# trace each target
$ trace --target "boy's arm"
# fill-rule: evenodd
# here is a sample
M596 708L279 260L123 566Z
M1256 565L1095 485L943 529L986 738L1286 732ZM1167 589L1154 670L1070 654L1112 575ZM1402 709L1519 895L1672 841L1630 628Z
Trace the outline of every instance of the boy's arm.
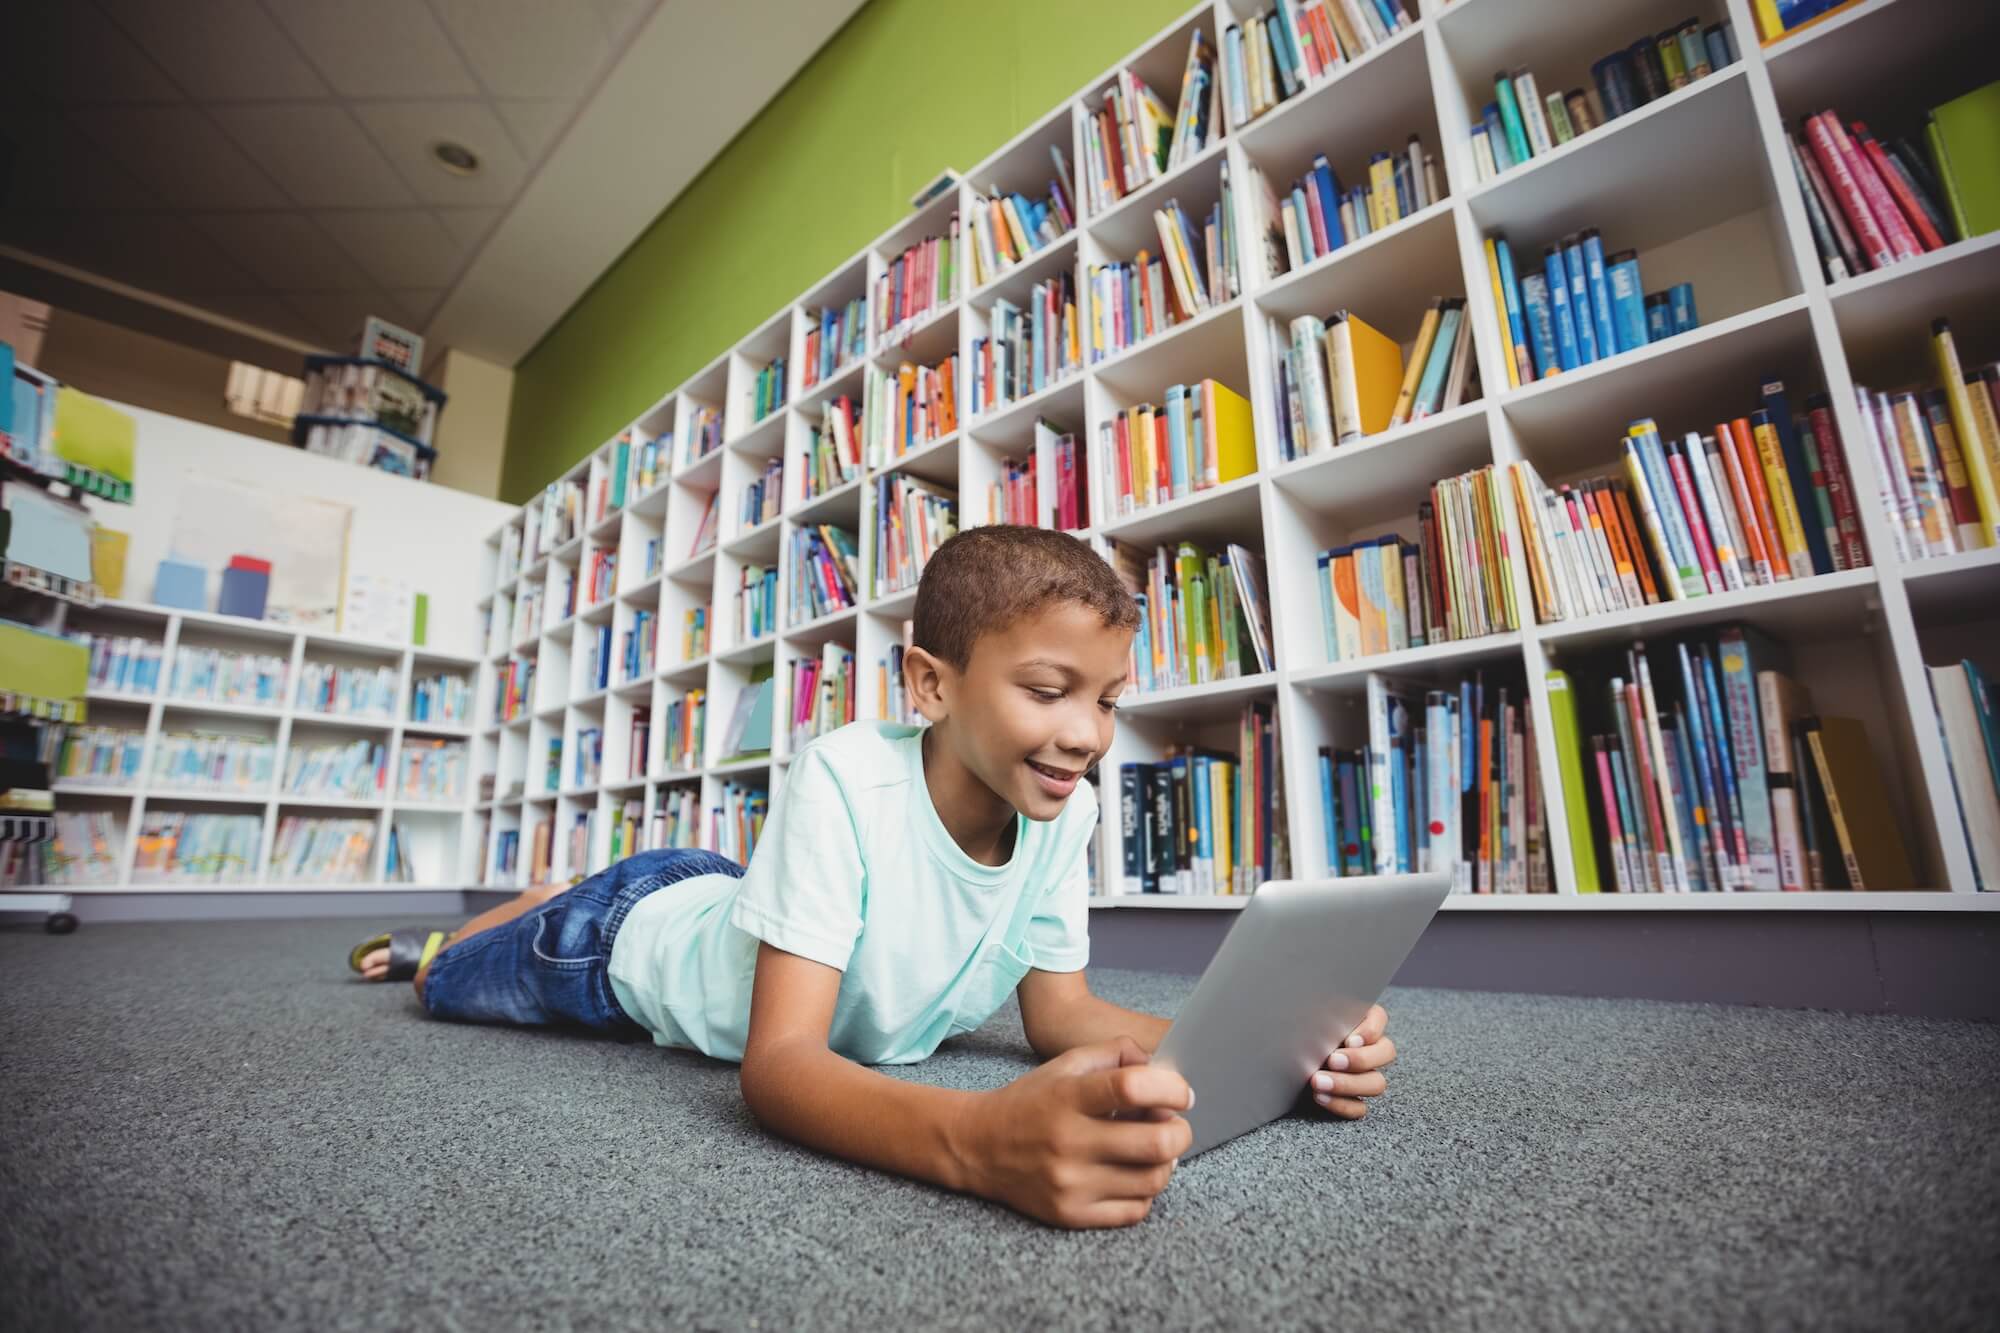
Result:
M1118 1006L1091 993L1084 971L1048 972L1031 969L1016 989L1029 1046L1045 1061L1072 1049L1127 1035L1150 1056L1171 1025L1169 1020Z
M826 1045L842 973L765 944L760 945L740 1084L748 1107L763 1125L787 1139L851 1160L993 1199L1048 1222L1073 1227L1129 1225L1145 1217L1192 1135L1177 1112L1192 1105L1192 1095L1178 1074L1146 1067L1144 1054L1129 1041L1076 1051L992 1092L967 1093L906 1082L866 1069L834 1053Z

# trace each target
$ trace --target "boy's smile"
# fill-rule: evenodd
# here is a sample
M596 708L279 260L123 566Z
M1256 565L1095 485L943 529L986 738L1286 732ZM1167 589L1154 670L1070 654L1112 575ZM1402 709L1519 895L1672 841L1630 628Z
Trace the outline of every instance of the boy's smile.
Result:
M1003 629L979 634L963 672L924 653L919 668L928 678L916 683L918 705L937 730L926 747L926 777L936 809L956 841L975 859L1006 859L1015 812L1040 822L1056 819L1088 769L1108 751L1115 724L1115 702L1127 678L1132 631L1106 626L1096 611L1072 602L1061 602L1020 618Z

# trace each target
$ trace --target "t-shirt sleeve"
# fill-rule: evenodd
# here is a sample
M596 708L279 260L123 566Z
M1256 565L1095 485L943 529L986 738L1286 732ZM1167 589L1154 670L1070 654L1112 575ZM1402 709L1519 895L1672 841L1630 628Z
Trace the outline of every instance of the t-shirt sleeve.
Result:
M851 807L821 750L806 750L794 762L768 816L730 915L731 924L776 948L844 972L862 927L863 876L859 833Z
M1071 809L1064 814L1063 863L1027 925L1026 938L1033 951L1033 967L1048 972L1080 972L1088 963L1088 921L1089 905L1088 844L1096 832L1099 805L1089 785L1084 783L1071 798Z

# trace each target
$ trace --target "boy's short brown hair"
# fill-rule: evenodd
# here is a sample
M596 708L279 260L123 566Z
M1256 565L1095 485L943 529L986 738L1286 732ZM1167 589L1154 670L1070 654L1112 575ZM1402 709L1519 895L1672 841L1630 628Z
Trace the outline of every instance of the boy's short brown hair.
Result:
M913 645L963 671L968 665L978 636L1003 630L1023 617L1059 603L1076 603L1099 615L1107 628L1135 630L1140 624L1138 606L1109 565L1084 542L1063 532L1023 525L989 525L964 530L942 543L926 564L918 588L913 617Z

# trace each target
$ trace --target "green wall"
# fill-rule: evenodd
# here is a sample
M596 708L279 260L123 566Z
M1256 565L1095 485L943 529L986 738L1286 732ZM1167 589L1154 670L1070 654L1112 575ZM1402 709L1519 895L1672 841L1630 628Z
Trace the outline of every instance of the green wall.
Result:
M947 167L965 171L1191 7L1190 0L871 0L809 62L607 271L516 368L501 498L516 503L636 418L647 407L907 213L910 194Z

